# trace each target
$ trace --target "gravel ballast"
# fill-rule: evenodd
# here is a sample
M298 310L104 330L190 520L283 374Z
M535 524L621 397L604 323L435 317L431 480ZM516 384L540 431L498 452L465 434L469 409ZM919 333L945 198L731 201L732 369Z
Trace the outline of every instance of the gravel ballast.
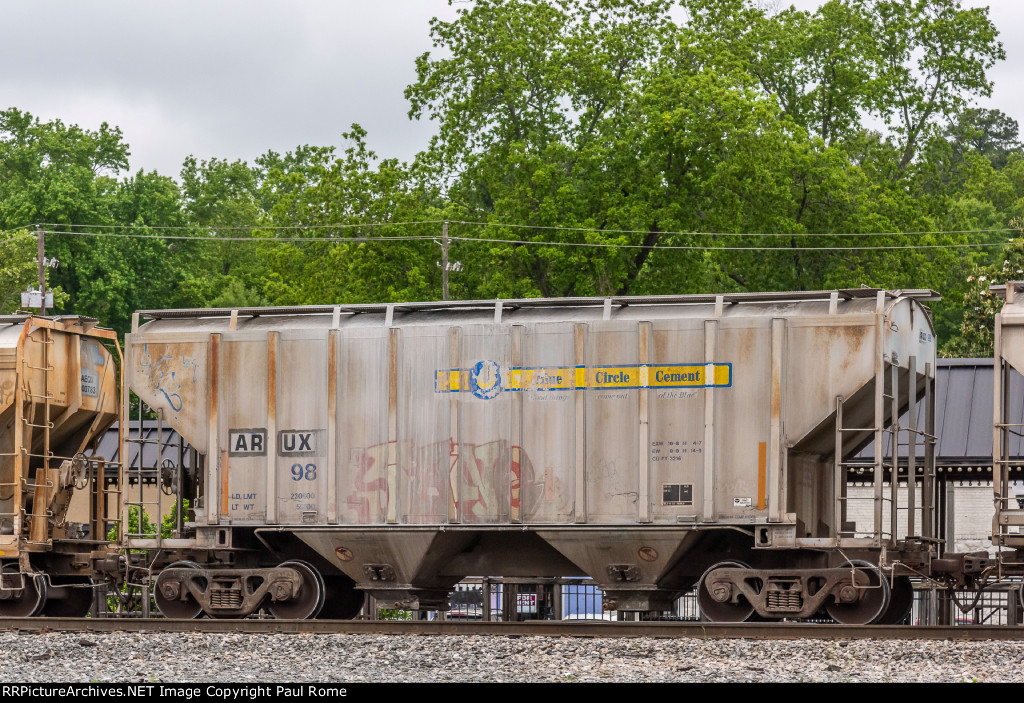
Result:
M138 633L30 633L0 632L0 682L128 682L159 683L212 682L270 683L285 682L759 682L1024 682L1024 643L897 640L751 640L465 636Z

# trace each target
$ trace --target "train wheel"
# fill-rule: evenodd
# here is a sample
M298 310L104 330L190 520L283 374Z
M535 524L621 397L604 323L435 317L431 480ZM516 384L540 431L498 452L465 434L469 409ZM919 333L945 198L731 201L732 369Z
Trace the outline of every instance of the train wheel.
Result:
M315 618L324 606L325 600L325 583L318 571L312 566L304 561L292 560L280 564L278 568L292 568L302 576L303 583L297 598L288 601L270 602L266 606L268 610L275 618L300 620Z
M913 585L908 576L897 576L892 580L889 604L882 615L877 621L878 624L888 624L893 625L903 623L912 608L914 595Z
M191 594L187 594L183 600L180 596L180 590L185 586L178 584L170 583L170 578L165 578L166 570L157 577L154 598L158 609L163 616L170 619L197 619L204 613L202 607ZM200 565L191 561L179 561L168 565L167 569L188 568L197 570L201 569Z
M0 617L30 617L40 614L46 602L46 589L45 580L32 574L22 574L17 563L12 562L3 566L0 576L2 583L0 590Z
M47 598L41 612L43 617L76 618L85 617L89 612L93 604L93 581L88 577L71 577L61 578L53 577L47 591Z
M356 590L354 582L346 576L333 576L324 578L325 586L325 597L324 604L317 617L323 619L352 619L360 614L366 599L364 592Z
M885 612L890 602L890 591L888 582L881 574L877 567L865 561L854 560L850 562L845 562L838 568L851 568L868 575L869 587L857 589L858 599L853 602L838 603L831 599L826 605L826 612L837 622L843 624L863 625L878 622Z
M755 609L742 595L737 596L735 603L729 598L721 602L714 595L729 597L731 593L720 591L713 595L712 591L708 589L709 577L715 570L725 568L750 568L746 564L735 561L726 561L714 565L704 572L698 584L697 597L703 619L715 622L743 622L750 618Z

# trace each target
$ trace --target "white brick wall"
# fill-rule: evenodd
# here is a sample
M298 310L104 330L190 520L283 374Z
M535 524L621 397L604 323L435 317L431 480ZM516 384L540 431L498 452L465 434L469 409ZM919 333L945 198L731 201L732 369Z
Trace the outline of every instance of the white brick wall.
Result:
M946 551L966 552L984 550L994 551L990 540L994 508L992 483L988 481L975 481L970 483L950 484L953 527L953 544L946 547ZM873 503L870 499L873 494L873 486L849 486L848 495L852 500L848 501L848 520L855 521L857 532L871 529L873 517ZM900 539L906 535L907 517L907 489L904 484L898 491L898 506L903 509L899 511L897 535ZM915 494L917 511L916 524L920 527L920 487ZM884 495L889 497L890 485L884 487ZM884 525L882 530L887 531L889 526Z

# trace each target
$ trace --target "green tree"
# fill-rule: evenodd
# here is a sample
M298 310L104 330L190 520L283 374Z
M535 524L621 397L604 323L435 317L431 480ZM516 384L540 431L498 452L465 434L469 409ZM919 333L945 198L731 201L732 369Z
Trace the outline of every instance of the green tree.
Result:
M991 95L992 83L986 71L1006 56L986 8L963 8L959 0L829 0L812 13L791 8L774 14L750 0L681 0L689 15L688 30L696 35L702 59L720 68L744 70L756 77L763 90L777 100L784 113L828 147L861 132L867 115L886 123L900 152L899 169L906 169L941 124L962 113L974 97Z
M1001 250L1000 255L994 263L975 266L966 278L966 290L962 298L962 317L958 335L950 337L941 349L941 355L949 357L992 357L994 348L994 329L995 315L1002 309L1003 299L991 290L992 286L1002 285L1010 281L1024 280L1024 239L1020 236L1024 231L1024 216L1018 215L1009 222L1017 237L1011 240L1009 245Z
M137 310L171 307L187 307L203 303L203 285L196 285L196 278L206 278L201 264L207 247L188 240L162 237L169 232L174 237L189 233L165 228L183 226L187 223L178 186L171 178L152 172L141 172L115 183L106 198L107 227L69 228L72 234L48 236L47 246L61 261L62 279L73 301L73 311L94 316L121 332L128 331L132 313Z
M9 314L21 307L20 293L38 282L37 266L34 260L37 249L36 238L34 234L26 230L16 230L9 232L0 232L0 314Z
M187 222L195 227L194 234L201 242L184 241L190 245L194 271L188 285L199 305L224 306L252 306L266 304L260 292L264 275L263 263L253 244L229 240L253 236L265 216L265 208L260 199L261 173L244 162L213 159L200 162L190 155L185 161L181 170L183 213Z
M120 130L103 123L98 131L85 130L75 125L68 126L59 120L41 122L27 113L12 108L0 112L0 228L7 229L39 222L100 224L108 222L105 198L114 185L113 175L127 167L128 147L123 142Z
M988 159L996 170L1004 168L1011 154L1020 153L1022 145L1019 140L1019 127L1018 122L999 110L979 108L968 108L953 116L943 135L949 143L956 158L961 161L970 153L976 153Z
M41 122L28 113L13 108L0 111L0 230L8 230L3 254L5 310L19 307L20 300L14 299L13 293L38 279L29 272L35 269L35 246L19 235L9 232L36 223L107 222L106 199L115 182L111 176L127 165L128 148L122 143L120 131L104 123L97 131L84 130L75 125L69 126L60 121ZM67 256L53 236L47 239L46 256L61 260L61 267L55 270L47 268L48 288L55 290L57 305L63 299L59 292L74 288Z
M990 96L993 84L985 72L1005 56L1005 51L996 38L998 33L988 16L988 8L963 8L959 0L860 0L859 4L869 13L877 46L874 67L882 88L876 111L894 130L901 140L901 167L905 168L916 155L920 146L943 119L956 114L976 95Z
M430 240L440 235L441 223L418 225L399 224L440 219L439 197L427 186L423 186L409 166L392 159L379 160L366 143L366 132L356 124L343 136L347 142L341 156L332 148L303 147L282 157L271 153L257 161L263 171L263 202L268 205L267 226L256 254L266 265L261 289L263 297L275 304L399 301L440 297L440 273L435 264L439 248ZM395 236L421 238L387 242L372 240ZM307 239L301 242L286 241L297 234Z
M186 243L173 243L156 237L162 227L184 225L181 198L174 180L154 173L142 173L118 181L119 173L127 169L128 148L119 129L103 124L95 131L57 121L43 122L17 109L0 112L0 230L30 223L45 223L47 257L57 259L60 267L48 271L49 285L57 291L57 311L63 311L61 291L67 293L67 312L97 317L103 324L127 331L133 310L162 307L198 302L186 283L197 275L192 267L196 258ZM27 278L28 264L19 264L20 269Z
M407 89L412 117L436 119L439 133L417 164L446 185L448 218L515 224L516 228L458 228L462 237L520 240L521 244L458 242L458 251L485 275L464 275L457 293L471 297L650 293L694 290L791 289L877 284L910 287L943 281L955 255L937 250L913 250L917 244L965 244L963 237L896 235L887 239L805 235L935 230L940 207L919 202L910 191L911 161L934 123L990 87L984 72L1002 52L985 12L963 11L953 2L938 3L942 8L833 0L812 14L790 9L773 15L745 0L686 0L687 23L675 25L665 4L575 0L521 3L490 0L459 11L454 22L432 22L432 37L444 53L417 60L418 81ZM908 120L881 136L864 130L866 116L887 114L896 107ZM893 35L883 56L874 36L900 19L909 29L899 56ZM739 242L779 250L746 253L728 245ZM573 245L609 245L604 249L542 245L554 239ZM949 45L963 43L961 59L947 58ZM729 235L753 232L767 236L740 240Z
M457 255L475 269L458 277L457 297L547 296L880 286L940 288L950 298L936 308L940 334L955 333L969 269L988 260L968 230L996 228L1013 212L1012 175L995 176L972 158L961 166L969 195L949 184L952 148L940 138L940 125L959 119L981 122L997 133L1005 124L967 111L970 101L992 89L986 72L1004 54L986 10L965 9L953 0L932 3L832 0L815 11L769 11L749 0L684 0L685 22L676 25L666 5L594 0L517 3L489 0L458 11L455 21L431 23L438 55L426 54L417 61L418 81L407 89L412 117L435 119L439 132L415 167L443 185L445 217L492 225L455 225ZM866 124L886 124L881 133ZM993 244L995 232L979 243Z
M139 308L399 301L440 297L440 222L449 221L450 257L466 267L452 276L452 297L471 298L636 294L847 287L935 287L947 295L935 318L942 336L960 329L960 307L984 268L1003 264L1000 245L1003 227L1024 212L1024 164L1014 119L970 104L992 90L988 71L1004 52L985 8L966 9L956 0L829 0L813 11L768 9L754 0L682 0L682 22L671 0L479 0L429 27L436 49L416 59L416 81L406 89L411 118L434 120L438 133L411 164L376 156L363 129L353 124L340 148L308 145L283 154L268 152L253 162L186 159L178 181L152 172L126 176L128 150L119 130L105 125L94 131L39 120L13 109L0 114L0 295L13 306L13 294L34 278L31 234L19 234L27 224L48 221L47 254L62 261L50 284L72 296L67 310L92 315L123 331Z
M412 118L429 117L439 122L439 133L418 163L447 185L447 217L495 224L487 229L459 227L458 237L520 240L520 244L458 242L458 257L470 261L470 270L459 278L456 296L549 296L628 293L648 265L664 231L679 228L680 214L691 220L692 211L665 201L673 184L689 192L690 163L665 163L666 153L652 154L645 147L665 131L663 119L643 99L646 88L671 81L672 69L657 70L660 55L673 46L675 26L668 15L668 4L574 0L556 3L482 2L460 12L455 22L432 22L432 35L445 54L441 59L426 54L417 61L419 81L407 89ZM729 91L744 95L728 76L713 87L720 90L707 100L719 100ZM702 106L711 114L716 106L704 105L676 117L703 124ZM543 246L551 239L574 245L598 245L606 248ZM721 130L724 120L713 120L707 131ZM665 188L665 169L676 181ZM501 228L496 223L515 223L519 228ZM702 96L695 92L689 102L699 102ZM709 72L701 78L715 84Z
M817 138L827 147L855 135L862 129L863 116L875 106L878 85L870 58L875 50L870 19L860 3L832 1L825 3L813 13L789 8L773 14L765 5L744 0L682 0L690 19L684 30L702 63L726 70L741 70L754 77L765 94L776 99L782 112L803 128L812 139Z
M157 531L157 527L153 522L151 517L145 509L141 509L141 524L140 521L140 506L130 506L127 517L128 524L126 530L126 534L134 536L142 535L144 537L148 536L152 537L156 535ZM120 525L116 524L110 528L107 534L107 540L113 542L120 540Z

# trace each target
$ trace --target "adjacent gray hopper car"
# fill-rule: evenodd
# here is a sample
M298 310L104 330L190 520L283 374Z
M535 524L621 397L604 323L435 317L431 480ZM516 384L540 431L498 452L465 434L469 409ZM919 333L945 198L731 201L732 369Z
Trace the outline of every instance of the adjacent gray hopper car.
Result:
M823 609L840 622L894 622L910 608L909 580L891 566L927 564L934 553L932 396L936 343L925 291L853 290L816 292L432 303L140 312L126 343L126 378L132 389L190 444L198 460L189 474L164 479L178 500L189 499L188 519L171 539L138 537L128 547L153 550L158 607L168 616L243 615L263 606L278 617L353 616L369 593L384 607L440 608L453 585L466 576L590 576L601 585L609 610L666 610L679 594L697 585L704 616L714 620L807 617ZM920 495L888 483L881 447L896 436L925 466ZM847 482L852 474L873 485L870 525L848 520ZM852 458L872 439L878 449L873 463ZM897 505L909 530L897 539ZM910 429L896 422L910 408Z
M993 286L992 291L1004 298L1004 305L995 318L994 335L993 482L995 508L992 533L994 547L1019 550L1024 549L1024 507L1017 499L1010 477L1010 467L1020 465L1022 450L1021 438L1024 433L1024 420L1019 411L1014 413L1009 402L1011 380L1015 375L1019 385L1024 368L1024 282L1009 282L1004 286ZM1019 570L1024 563L1018 552L1017 558L1006 560Z

